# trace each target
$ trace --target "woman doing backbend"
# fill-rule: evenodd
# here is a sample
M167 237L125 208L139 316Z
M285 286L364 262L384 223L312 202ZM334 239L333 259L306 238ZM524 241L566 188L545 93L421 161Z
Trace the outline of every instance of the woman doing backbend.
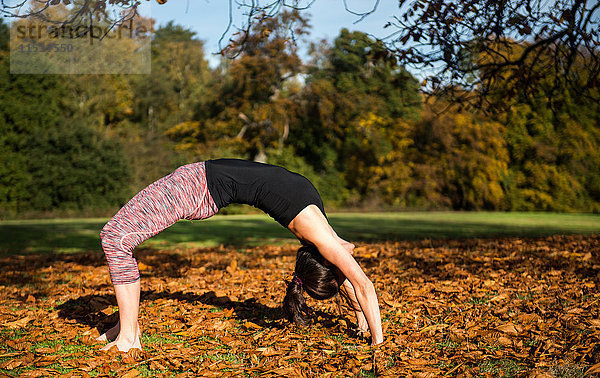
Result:
M119 309L119 322L98 339L110 341L103 349L117 346L120 351L127 351L132 348L141 348L139 323L140 274L132 251L138 245L181 219L205 219L215 214L222 208L233 202L252 205L264 211L289 230L302 242L303 246L298 250L294 275L288 286L283 308L289 320L302 324L306 323L308 309L301 291L305 291L314 299L327 299L336 295L342 285L347 291L350 304L355 310L360 331L370 330L373 345L383 341L380 314L376 293L373 285L353 257L354 245L340 238L328 223L322 201L316 189L305 177L277 166L235 159L219 159L185 165L143 189L124 206L117 213L104 227L101 232L102 247L106 255Z

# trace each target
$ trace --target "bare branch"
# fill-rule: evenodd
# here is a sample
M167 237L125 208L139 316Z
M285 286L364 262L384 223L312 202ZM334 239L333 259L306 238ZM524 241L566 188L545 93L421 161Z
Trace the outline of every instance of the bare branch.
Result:
M349 9L347 2L347 0L344 0L344 7L347 12L360 17L359 18L359 19L353 22L353 24L356 24L362 21L367 17L376 11L379 5L380 1L381 0L376 0L376 1L373 7L370 11L364 12L355 12Z

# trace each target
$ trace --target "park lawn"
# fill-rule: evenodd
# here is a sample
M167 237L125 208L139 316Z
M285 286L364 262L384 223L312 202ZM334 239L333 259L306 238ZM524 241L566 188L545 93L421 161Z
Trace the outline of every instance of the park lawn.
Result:
M0 221L0 376L117 376L136 377L207 376L348 376L493 376L506 377L527 375L585 377L600 371L597 347L600 343L600 296L597 285L600 268L600 216L587 214L452 212L409 212L405 213L330 213L331 222L341 236L357 242L355 257L375 285L379 298L386 344L370 349L368 340L355 335L355 317L346 311L339 313L335 301L307 301L315 310L311 326L304 328L291 325L283 318L280 307L294 264L297 243L289 233L265 215L218 216L199 222L181 221L135 250L142 279L140 313L145 351L126 354L101 352L95 337L117 321L117 308L104 257L100 249L99 232L107 219L71 219Z
M436 239L488 238L502 236L532 237L575 234L600 234L600 215L589 214L500 212L414 212L358 213L329 213L330 222L341 237L356 242L367 242ZM142 247L165 249L222 246L240 247L266 245L284 245L296 242L294 236L264 214L247 215L219 215L203 221L181 221L143 244ZM53 219L0 221L0 255L54 252L62 253L100 250L99 232L108 219Z
M307 298L307 303L315 309L309 327L292 326L283 316L280 307L294 266L296 246L212 247L165 250L140 248L136 254L142 277L140 316L144 351L125 354L98 351L103 344L94 339L118 320L117 307L104 258L100 252L0 256L0 377L78 376L83 377L277 377L284 376L305 377L354 376L358 377L441 376L513 377L532 376L584 378L600 372L600 294L598 290L600 235L573 235L538 238L510 237L480 239L393 241L361 244L353 254L377 288L386 343L375 348L354 332L355 318L347 309L339 313L335 300L317 301Z

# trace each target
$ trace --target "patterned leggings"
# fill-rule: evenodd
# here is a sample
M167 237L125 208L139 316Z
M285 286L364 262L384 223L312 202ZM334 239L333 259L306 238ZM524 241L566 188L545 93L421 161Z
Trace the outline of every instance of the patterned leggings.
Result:
M132 283L140 278L138 267L132 252L134 248L144 241L157 234L181 219L206 219L217 213L218 209L208 190L204 162L200 162L181 166L169 175L158 180L141 191L119 210L115 216L105 225L100 234L103 249L108 262L110 275L113 284L118 285Z

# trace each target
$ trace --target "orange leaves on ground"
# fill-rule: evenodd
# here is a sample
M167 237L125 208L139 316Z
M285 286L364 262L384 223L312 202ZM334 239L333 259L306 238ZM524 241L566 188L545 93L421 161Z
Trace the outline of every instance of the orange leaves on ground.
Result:
M504 239L445 241L392 242L358 245L354 255L377 287L386 342L373 348L355 332L356 322L351 313L339 313L335 301L307 301L314 307L313 324L306 328L289 325L279 309L294 264L295 246L240 249L222 248L175 251L139 250L137 256L142 276L141 317L144 351L135 350L125 355L114 350L103 352L95 338L119 319L104 257L99 253L78 255L14 256L1 258L0 285L0 374L12 376L174 376L221 376L226 375L322 377L369 375L431 377L444 376L581 376L600 373L600 313L599 274L600 238L596 236L564 236L539 239Z
M3 326L9 328L22 328L26 326L29 322L33 320L34 319L28 316L26 316L22 318L14 321L4 323Z

